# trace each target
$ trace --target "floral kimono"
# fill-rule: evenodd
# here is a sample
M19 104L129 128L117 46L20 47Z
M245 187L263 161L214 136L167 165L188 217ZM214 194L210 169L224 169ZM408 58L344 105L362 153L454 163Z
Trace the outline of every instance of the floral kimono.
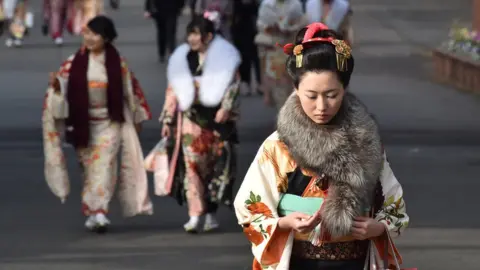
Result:
M301 1L295 0L287 0L283 1L275 0L264 0L260 5L257 22L258 33L255 39L256 44L258 45L261 62L261 69L263 70L262 85L264 91L271 96L273 102L277 109L281 108L285 101L293 90L292 84L285 68L285 62L287 58L282 49L275 45L280 44L285 44L293 41L295 33L307 25L307 21L302 9ZM269 28L278 25L280 31L273 32Z
M123 113L125 121L121 124L110 120L107 107L107 92L108 80L104 54L97 56L89 55L87 73L89 129L90 135L89 146L85 148L78 148L76 152L83 172L84 184L82 195L82 211L87 216L99 213L104 214L108 212L108 205L113 195L117 180L117 157L121 154L119 185L118 193L125 216L133 216L139 214L153 214L153 207L148 195L147 175L143 164L143 155L135 125L151 118L150 111L138 82L129 69L125 61L121 59L121 73L123 85ZM44 104L42 121L45 162L45 176L48 186L57 197L64 201L69 194L70 190L69 180L64 153L62 149L62 133L70 128L66 125L68 118L68 107L66 90L71 73L72 63L77 55L73 55L64 62L60 68L58 77L62 91L57 92L50 86L47 91Z
M169 173L175 174L171 195L177 198L180 204L187 200L190 216L200 216L206 213L214 213L219 202L228 205L232 205L232 190L236 172L235 167L236 163L235 146L237 142L236 125L239 77L237 75L237 69L240 63L240 57L236 48L222 37L217 35L209 45L203 65L199 63L198 53L191 51L188 44L184 44L178 47L171 56L167 70L167 76L169 85L166 91L166 99L160 121L165 125L172 125L177 127L174 137L180 154L170 161L178 166ZM214 121L216 113L221 108L230 112L230 117L225 123L219 124Z
M63 36L64 25L67 20L67 11L70 6L73 2L69 0L44 0L43 5L43 20L44 20L42 28L43 34L46 35L50 34L53 39L62 38Z
M327 25L331 29L342 34L345 39L351 46L353 43L353 31L351 23L352 10L350 4L348 0L308 0L306 4L306 12L310 23L321 22Z
M235 199L234 205L238 220L251 244L254 257L253 269L298 269L306 261L313 266L301 268L305 270L314 269L363 269L370 244L370 240L358 241L350 235L353 217L369 215L384 224L392 237L399 236L408 224L409 218L406 211L402 188L393 173L383 150L375 123L364 107L355 96L347 93L341 110L334 120L333 126L327 128L314 123L304 113L297 96L293 94L279 113L278 128L262 145L248 171ZM321 211L322 221L313 232L304 234L281 230L277 227L279 218L291 212L301 212L313 215L317 210ZM373 240L379 252L385 251L386 234ZM401 258L393 244L389 251L390 259L395 255L401 262ZM350 163L344 164L344 159Z
M68 7L68 23L67 25L69 32L73 33L77 35L81 33L83 27L93 18L99 15L104 13L104 0L70 0L70 3Z
M28 8L28 0L4 0L2 4L5 18L9 21L9 36L7 39L6 45L9 47L13 45L18 46L22 46L22 41L24 37L33 26L33 14Z

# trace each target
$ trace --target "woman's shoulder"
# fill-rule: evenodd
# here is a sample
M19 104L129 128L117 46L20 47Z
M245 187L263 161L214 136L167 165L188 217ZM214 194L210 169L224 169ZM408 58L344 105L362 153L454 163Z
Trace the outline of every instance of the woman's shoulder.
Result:
M269 156L271 159L275 160L286 159L290 159L290 155L287 147L279 138L278 131L274 131L269 137L267 137L260 148L259 154Z

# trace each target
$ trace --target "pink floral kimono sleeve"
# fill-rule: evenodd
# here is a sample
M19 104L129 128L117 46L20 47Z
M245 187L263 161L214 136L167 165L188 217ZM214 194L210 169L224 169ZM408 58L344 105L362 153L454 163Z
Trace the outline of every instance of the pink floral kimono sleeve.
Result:
M178 104L177 101L175 94L171 86L168 86L166 90L166 94L165 101L162 112L159 118L160 122L165 125L169 125L173 124L173 119L174 119Z

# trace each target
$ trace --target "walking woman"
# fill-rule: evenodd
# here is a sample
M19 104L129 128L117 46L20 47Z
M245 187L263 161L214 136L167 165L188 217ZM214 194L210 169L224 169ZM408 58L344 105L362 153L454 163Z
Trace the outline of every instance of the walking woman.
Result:
M331 29L337 32L342 35L347 43L351 46L353 45L353 29L351 24L351 20L352 14L351 6L348 0L308 0L306 3L306 13L309 19L309 23L321 22L328 26Z
M69 7L70 0L44 0L43 5L43 15L44 21L42 27L42 31L45 36L49 34L57 46L63 45L63 36L64 30L67 20L67 11Z
M241 85L240 89L245 93L249 95L253 92L262 93L259 88L261 84L260 61L257 46L254 41L257 32L256 27L256 22L259 5L256 0L240 0L234 2L234 7L232 23L232 29L231 31L234 43L240 52L242 57L242 63L240 67ZM256 88L254 92L252 89L252 82L251 78L252 68L253 66L256 82Z
M279 110L293 90L291 87L291 82L284 65L286 57L276 45L279 44L284 44L290 41L298 30L307 25L307 21L302 9L301 3L297 0L263 0L260 5L257 23L258 33L255 40L260 52L262 75L262 90L264 94L265 102L270 105L274 105L278 111Z
M293 80L295 91L288 99L279 114L276 131L264 141L247 173L234 202L237 218L252 246L254 259L253 269L328 270L363 270L366 263L368 250L371 240L383 255L389 236L399 236L408 224L409 218L406 211L402 188L394 175L386 157L376 123L364 104L354 95L347 91L354 66L354 60L349 46L336 33L320 23L310 25L299 32L294 43L284 46L288 57L286 67ZM393 244L389 251L401 264L401 258ZM388 263L395 262L392 255ZM386 266L377 269L393 269Z
M175 50L176 43L177 25L178 17L184 5L184 0L145 0L145 12L144 16L147 18L151 18L155 21L155 25L157 30L157 48L159 60L162 64L165 60L167 48L170 54Z
M199 232L201 223L200 217L205 217L203 230L208 232L219 227L215 216L219 203L223 203L228 206L232 206L232 190L235 177L236 156L235 148L238 141L236 127L236 121L238 113L238 92L239 78L237 71L241 61L237 49L222 37L216 33L220 25L220 21L211 22L213 18L219 19L218 14L214 15L210 12L211 17L197 16L187 25L187 43L179 46L168 60L167 75L169 85L166 91L166 99L160 120L163 124L162 137L172 137L176 140L180 154L177 159L172 159L171 163L176 164L176 169L169 172L176 175L171 194L182 204L186 200L188 207L189 220L183 227L188 232Z
M76 35L80 35L84 27L91 19L99 15L104 14L104 0L70 0L67 11L68 22L67 25L69 32L70 32Z
M65 140L74 146L83 172L82 212L87 218L85 225L88 229L103 232L110 222L106 217L111 199L117 182L117 157L121 155L119 186L118 192L125 216L132 216L140 214L152 214L152 205L148 196L148 186L146 172L143 165L143 155L136 130L139 131L142 122L151 118L150 111L138 82L112 43L117 36L113 22L105 16L96 16L86 26L83 33L84 45L62 65L59 71L50 75L50 86L47 91L42 118L45 164L45 175L47 183L54 194L64 201L69 193L69 182L65 158L62 148L62 132L65 132Z
M29 11L29 0L3 0L4 21L5 21L4 25L8 30L8 36L5 45L8 47L16 46L14 47L22 47L24 38L29 32L29 31L33 26L33 13Z

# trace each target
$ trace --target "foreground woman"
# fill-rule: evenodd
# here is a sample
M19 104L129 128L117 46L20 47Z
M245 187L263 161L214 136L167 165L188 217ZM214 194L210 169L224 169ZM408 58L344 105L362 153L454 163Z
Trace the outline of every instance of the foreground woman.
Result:
M234 202L237 218L250 242L255 260L252 269L329 270L363 270L366 261L371 239L379 251L384 251L387 243L387 232L392 236L399 236L408 223L402 188L391 170L381 143L377 125L365 106L352 94L347 92L354 63L350 49L343 40L339 40L337 34L319 22L298 32L295 44L286 45L285 50L288 54L287 68L294 82L295 93L291 95L279 113L276 132L263 143L247 173ZM393 244L389 252L402 261Z
M147 193L148 186L146 172L143 166L143 154L135 128L139 129L141 123L151 117L150 111L138 83L112 43L117 35L112 21L105 16L97 16L89 22L84 31L84 46L62 65L58 73L51 74L50 85L47 91L42 118L45 161L45 175L47 183L54 194L64 201L69 193L69 182L65 159L61 144L61 132L65 131L65 139L74 146L83 172L84 184L82 195L82 210L87 219L85 226L89 229L103 232L110 222L106 216L117 180L117 159L120 151L121 156L120 187L118 191L125 216L133 216L139 214L152 214L152 205Z
M176 169L170 172L176 175L172 194L182 204L186 199L190 219L183 227L188 232L198 232L200 228L200 218L204 216L205 220L203 231L209 231L215 229L219 226L215 216L219 202L231 206L232 202L232 190L236 172L235 170L236 160L235 148L237 141L236 125L239 77L237 75L237 70L240 64L240 55L233 45L216 33L220 25L219 21L214 22L202 16L195 16L187 27L187 43L178 47L170 57L167 72L169 86L166 92L166 100L160 121L163 123L162 136L166 137L173 136L176 140L178 146L176 151L181 153L179 157L170 161L176 165ZM214 18L219 19L218 15L212 15L210 19Z

